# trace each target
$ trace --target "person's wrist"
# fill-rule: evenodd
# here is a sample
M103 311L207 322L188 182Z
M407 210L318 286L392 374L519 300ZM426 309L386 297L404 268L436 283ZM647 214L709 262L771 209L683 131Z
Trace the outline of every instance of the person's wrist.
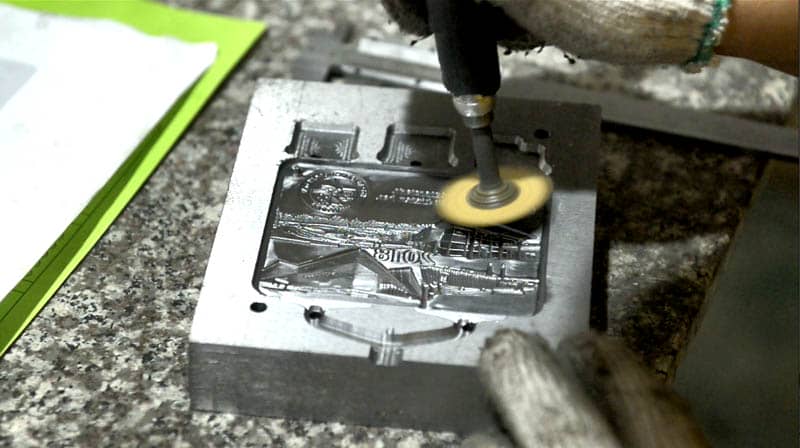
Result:
M798 57L797 30L798 4L797 0L732 0L732 6L729 11L729 24L716 51L720 55L750 59L794 75L798 74Z

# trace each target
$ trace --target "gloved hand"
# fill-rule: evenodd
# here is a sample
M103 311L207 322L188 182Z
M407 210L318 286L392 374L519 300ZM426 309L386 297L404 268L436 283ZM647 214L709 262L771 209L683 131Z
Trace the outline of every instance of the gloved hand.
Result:
M477 32L489 34L500 45L511 50L528 50L545 45L544 41L519 25L512 19L499 7L493 7L487 3L485 9L485 27ZM428 21L426 0L381 0L385 10L398 24L404 32L419 36L427 36L432 34Z
M491 0L497 11L486 19L487 28L476 32L504 33L496 37L501 45L513 49L530 49L543 43L552 44L579 57L626 64L686 64L700 66L708 63L727 23L726 14L731 0ZM426 21L425 0L382 0L384 7L406 32L421 35L430 34Z
M529 31L545 38L551 43L580 57L624 64L679 64L692 63L703 65L709 61L727 23L727 12L731 0L493 0L516 22Z
M684 64L687 69L694 71L711 62L715 50L720 54L753 60L796 76L798 68L798 0L507 0L491 0L493 4L500 6L517 24L548 42L581 57L625 64Z
M590 333L567 339L553 352L541 337L512 330L502 330L488 340L481 354L480 375L510 437L500 431L475 435L463 442L465 447L637 447L704 447L709 445L691 418L683 401L666 386L647 373L623 346L607 337Z

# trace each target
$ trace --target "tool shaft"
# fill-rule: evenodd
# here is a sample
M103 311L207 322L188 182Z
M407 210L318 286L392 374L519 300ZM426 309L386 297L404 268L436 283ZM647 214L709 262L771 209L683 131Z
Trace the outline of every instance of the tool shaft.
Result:
M503 182L499 174L498 165L494 145L492 131L490 126L480 128L472 129L473 152L475 157L479 179L479 188L485 191L490 191L496 189L501 186Z
M518 194L518 188L500 178L490 123L493 117L494 96L500 86L500 72L495 38L485 31L484 23L487 5L469 0L427 0L428 21L435 36L444 85L453 96L455 108L472 134L473 151L480 182L470 192L469 201L472 206L485 209L501 207L514 200Z

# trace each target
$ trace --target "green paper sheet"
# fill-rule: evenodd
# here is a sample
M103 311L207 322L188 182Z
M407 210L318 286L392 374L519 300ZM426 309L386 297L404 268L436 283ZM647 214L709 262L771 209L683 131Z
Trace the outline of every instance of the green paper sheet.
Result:
M32 269L0 303L0 357L2 356L92 248L156 168L225 78L265 29L264 23L248 21L177 9L145 0L110 1L70 1L0 0L12 5L45 12L79 17L111 19L128 25L148 34L160 36L172 36L188 42L215 42L218 47L215 62L178 101L126 160L95 195L84 210L68 227Z

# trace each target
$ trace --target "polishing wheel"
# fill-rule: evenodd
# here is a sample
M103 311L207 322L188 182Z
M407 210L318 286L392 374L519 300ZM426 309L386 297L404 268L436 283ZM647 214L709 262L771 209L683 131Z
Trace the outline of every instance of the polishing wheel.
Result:
M518 167L505 166L499 168L499 176L503 179L504 191L498 191L488 195L500 200L484 201L480 199L487 197L487 193L479 188L480 181L477 173L456 179L444 187L437 205L437 212L443 219L454 224L472 227L485 227L513 222L534 213L545 205L554 189L550 178L537 170Z

